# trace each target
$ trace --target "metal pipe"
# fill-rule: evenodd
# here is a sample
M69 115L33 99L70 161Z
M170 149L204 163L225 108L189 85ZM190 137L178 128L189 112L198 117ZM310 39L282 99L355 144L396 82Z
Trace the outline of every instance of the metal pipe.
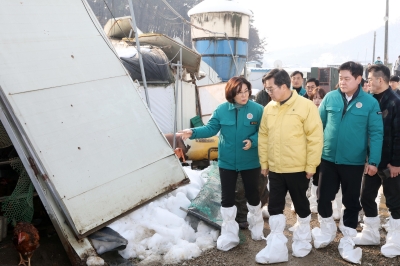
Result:
M181 130L183 130L184 129L183 124L183 64L181 64L180 68L179 66L180 72L180 84L181 89L180 93L181 99ZM180 62L184 62L182 60L182 46L180 49Z
M384 64L387 65L388 63L388 32L389 14L389 0L386 0L386 5L385 28L385 36L384 53Z
M177 67L176 70L175 87L175 99L174 122L174 126L173 143L173 149L175 152L176 145L176 141L177 123L177 117L178 93L178 87L179 69L180 61L178 61L178 64L172 64L172 65Z
M376 37L376 31L374 31L374 35L373 48L373 52L372 65L375 61L375 51Z
M132 0L128 0L129 4L130 11L131 15L131 23L132 29L134 29L135 34L135 38L138 52L139 60L141 71L142 79L145 93L146 101L147 105L151 112L150 102L148 94L148 91L146 79L141 52L139 39L138 36L138 30L136 25L133 7Z

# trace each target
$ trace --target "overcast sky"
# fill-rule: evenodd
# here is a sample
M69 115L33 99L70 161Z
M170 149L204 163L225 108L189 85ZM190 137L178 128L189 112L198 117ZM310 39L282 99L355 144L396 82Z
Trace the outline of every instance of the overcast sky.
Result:
M241 3L254 12L254 25L258 28L260 37L266 37L267 47L267 51L274 51L286 48L310 44L339 43L361 34L365 33L378 28L384 25L384 18L386 10L386 0L236 0ZM389 0L389 21L400 20L400 0Z

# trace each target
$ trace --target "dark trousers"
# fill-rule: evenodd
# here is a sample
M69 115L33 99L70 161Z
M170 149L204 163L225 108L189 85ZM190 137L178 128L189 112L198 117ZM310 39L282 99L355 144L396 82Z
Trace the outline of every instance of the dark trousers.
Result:
M335 198L341 184L343 197L342 198L342 202L346 209L345 209L343 217L344 226L356 229L358 221L358 214L361 209L360 200L360 194L362 178L364 169L364 165L340 165L325 160L321 160L320 169L320 173L318 189L317 193L318 197L318 213L324 218L332 217L332 202Z
M237 177L239 172L231 170L220 168L219 169L221 184L221 206L226 208L235 206L235 193ZM258 188L258 182L259 176L261 172L261 167L253 169L245 170L240 171L244 187L245 192L245 196L249 204L253 206L257 206L260 202L260 198Z
M393 178L387 178L382 171L378 171L378 173L373 176L365 175L364 176L362 184L361 197L361 202L364 212L367 217L374 217L378 216L377 205L375 201L379 189L382 184L383 190L386 200L386 204L391 214L394 219L400 219L400 176Z
M310 210L309 201L306 195L306 192L309 186L309 179L307 179L305 172L289 173L276 173L269 171L269 183L270 193L268 206L268 210L270 215L274 215L283 214L285 206L285 198L288 191L292 199L296 212L300 218L306 218L311 214Z
M235 198L235 206L237 207L237 211L236 220L238 223L247 222L247 218L248 210L246 203L247 203L247 200L245 196L245 190L243 184L242 178L240 173L239 172L236 185ZM269 196L269 192L267 188L268 178L260 174L258 180L258 189L260 197L261 205L262 206L264 206L268 201Z
M312 182L314 186L318 186L319 181L319 177L320 167L319 165L316 169L316 173L313 175Z

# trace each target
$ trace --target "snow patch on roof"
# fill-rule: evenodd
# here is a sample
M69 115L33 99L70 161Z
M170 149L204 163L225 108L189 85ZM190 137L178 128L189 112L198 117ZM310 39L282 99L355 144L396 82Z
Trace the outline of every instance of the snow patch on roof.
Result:
M237 2L226 0L205 0L188 11L188 15L190 16L196 14L214 12L233 12L242 13L251 16L253 15L252 11L247 8L241 4Z

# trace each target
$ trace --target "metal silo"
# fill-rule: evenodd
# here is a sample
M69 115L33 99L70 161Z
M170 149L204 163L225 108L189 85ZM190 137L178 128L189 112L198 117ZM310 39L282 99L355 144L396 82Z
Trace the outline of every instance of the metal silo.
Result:
M239 75L242 71L245 65L248 49L249 27L250 17L253 15L251 11L236 2L224 0L206 0L189 10L188 14L193 25L191 29L191 35L194 47L202 55L202 59L215 70L223 81L228 81L231 77ZM210 30L205 32L203 29Z

